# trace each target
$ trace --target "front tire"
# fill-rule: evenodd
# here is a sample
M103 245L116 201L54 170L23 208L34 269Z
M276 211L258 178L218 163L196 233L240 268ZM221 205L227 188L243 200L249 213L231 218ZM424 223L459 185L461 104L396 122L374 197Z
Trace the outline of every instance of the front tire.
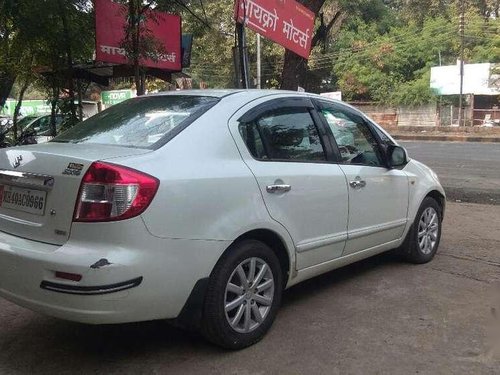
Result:
M283 288L282 273L279 261L272 249L262 242L254 240L245 240L233 245L219 261L211 274L204 305L202 328L202 332L207 339L215 344L228 349L241 349L249 346L261 340L273 323L279 307Z
M441 237L442 219L442 209L435 199L427 196L423 201L418 211L414 222L403 244L399 250L406 260L412 263L421 264L429 262L433 259L438 249Z

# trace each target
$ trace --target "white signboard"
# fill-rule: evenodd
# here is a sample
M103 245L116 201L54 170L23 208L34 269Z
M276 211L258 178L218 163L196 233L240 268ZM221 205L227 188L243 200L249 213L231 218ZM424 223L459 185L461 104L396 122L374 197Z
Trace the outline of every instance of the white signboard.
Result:
M337 100L342 101L342 92L340 91L337 91L333 92L328 92L322 93L319 95L324 96L330 99L333 99Z
M494 65L489 63L483 63L481 64L464 64L463 94L488 95L495 95L500 94L500 87L492 87L491 72ZM439 95L456 95L460 94L460 62L455 65L449 66L431 67L430 87Z

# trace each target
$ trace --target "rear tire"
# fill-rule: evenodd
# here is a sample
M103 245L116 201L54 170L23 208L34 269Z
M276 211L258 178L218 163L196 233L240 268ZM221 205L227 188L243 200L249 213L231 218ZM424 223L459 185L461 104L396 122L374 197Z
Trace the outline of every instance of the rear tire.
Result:
M247 347L261 340L270 328L274 320L281 301L283 287L282 272L278 258L271 248L259 241L253 240L245 240L233 245L219 261L211 274L205 299L202 323L202 332L206 339L224 348L235 350Z
M403 245L398 249L400 254L409 262L416 264L421 264L429 262L433 259L438 249L440 241L442 224L442 209L438 203L432 197L426 197L423 201L418 211L413 224L408 233Z

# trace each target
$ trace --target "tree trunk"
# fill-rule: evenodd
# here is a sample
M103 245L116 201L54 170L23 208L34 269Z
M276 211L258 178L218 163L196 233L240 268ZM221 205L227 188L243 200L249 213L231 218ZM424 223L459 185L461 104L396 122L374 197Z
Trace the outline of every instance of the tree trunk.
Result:
M22 104L23 99L25 93L29 86L29 79L26 79L21 88L19 93L18 100L16 104L15 109L13 116L13 132L14 142L17 142L17 136L18 131L17 126L18 118Z
M5 104L11 91L16 78L16 76L8 73L3 73L5 74L0 74L0 108L2 108Z
M83 94L82 93L82 88L81 81L79 78L77 81L78 103L78 119L79 121L83 121L83 109L82 98Z
M71 39L70 32L67 19L66 10L62 0L58 0L60 15L63 27L63 35L65 46L66 51L66 55L68 87L68 91L70 102L70 108L72 119L73 120L78 117L76 116L75 95L73 75L73 63L72 58Z
M56 79L53 75L52 77L52 88L51 109L50 134L53 138L57 135L56 122L56 108L59 97L59 87Z
M289 50L285 50L284 62L281 81L281 89L297 91L296 90L300 87L306 88L307 76L307 66L308 60L300 56ZM339 10L329 23L328 26L322 25L316 32L312 38L311 45L311 49L317 45L323 36L326 37L324 34L329 32L333 25L342 19L342 14ZM313 12L316 18L317 17L326 0L297 0Z
M146 75L144 71L141 71L140 79L141 85L141 90L143 96L146 92Z
M306 78L307 68L307 60L300 56L289 50L286 50L285 53L284 62L281 81L281 89L286 90L290 90L297 91L298 87L304 87Z
M10 93L14 84L16 78L16 74L8 68L4 66L5 70L0 72L0 110L4 107ZM2 36L2 46L4 50L3 54L7 62L11 59L10 49L11 29L4 24L2 28L3 35ZM5 44L4 41L8 41Z
M144 95L144 91L142 86L141 77L141 71L139 58L138 54L139 54L138 48L139 50L139 41L134 37L133 47L134 61L133 60L134 66L134 77L136 88L136 96L140 96Z
M139 96L144 95L145 91L141 80L140 53L140 28L141 6L141 1L135 0L129 0L128 7L128 13L129 23L128 25L130 38L132 43L131 46L131 53L133 65L134 73L134 79L136 87L136 95Z

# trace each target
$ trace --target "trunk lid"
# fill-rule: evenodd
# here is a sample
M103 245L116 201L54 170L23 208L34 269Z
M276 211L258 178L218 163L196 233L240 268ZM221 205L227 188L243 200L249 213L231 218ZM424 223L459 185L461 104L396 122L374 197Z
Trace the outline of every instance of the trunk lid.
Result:
M33 240L47 243L61 245L69 239L75 205L82 177L92 162L99 160L110 160L120 157L138 155L150 152L150 150L102 145L58 143L49 143L38 145L0 149L0 231Z

